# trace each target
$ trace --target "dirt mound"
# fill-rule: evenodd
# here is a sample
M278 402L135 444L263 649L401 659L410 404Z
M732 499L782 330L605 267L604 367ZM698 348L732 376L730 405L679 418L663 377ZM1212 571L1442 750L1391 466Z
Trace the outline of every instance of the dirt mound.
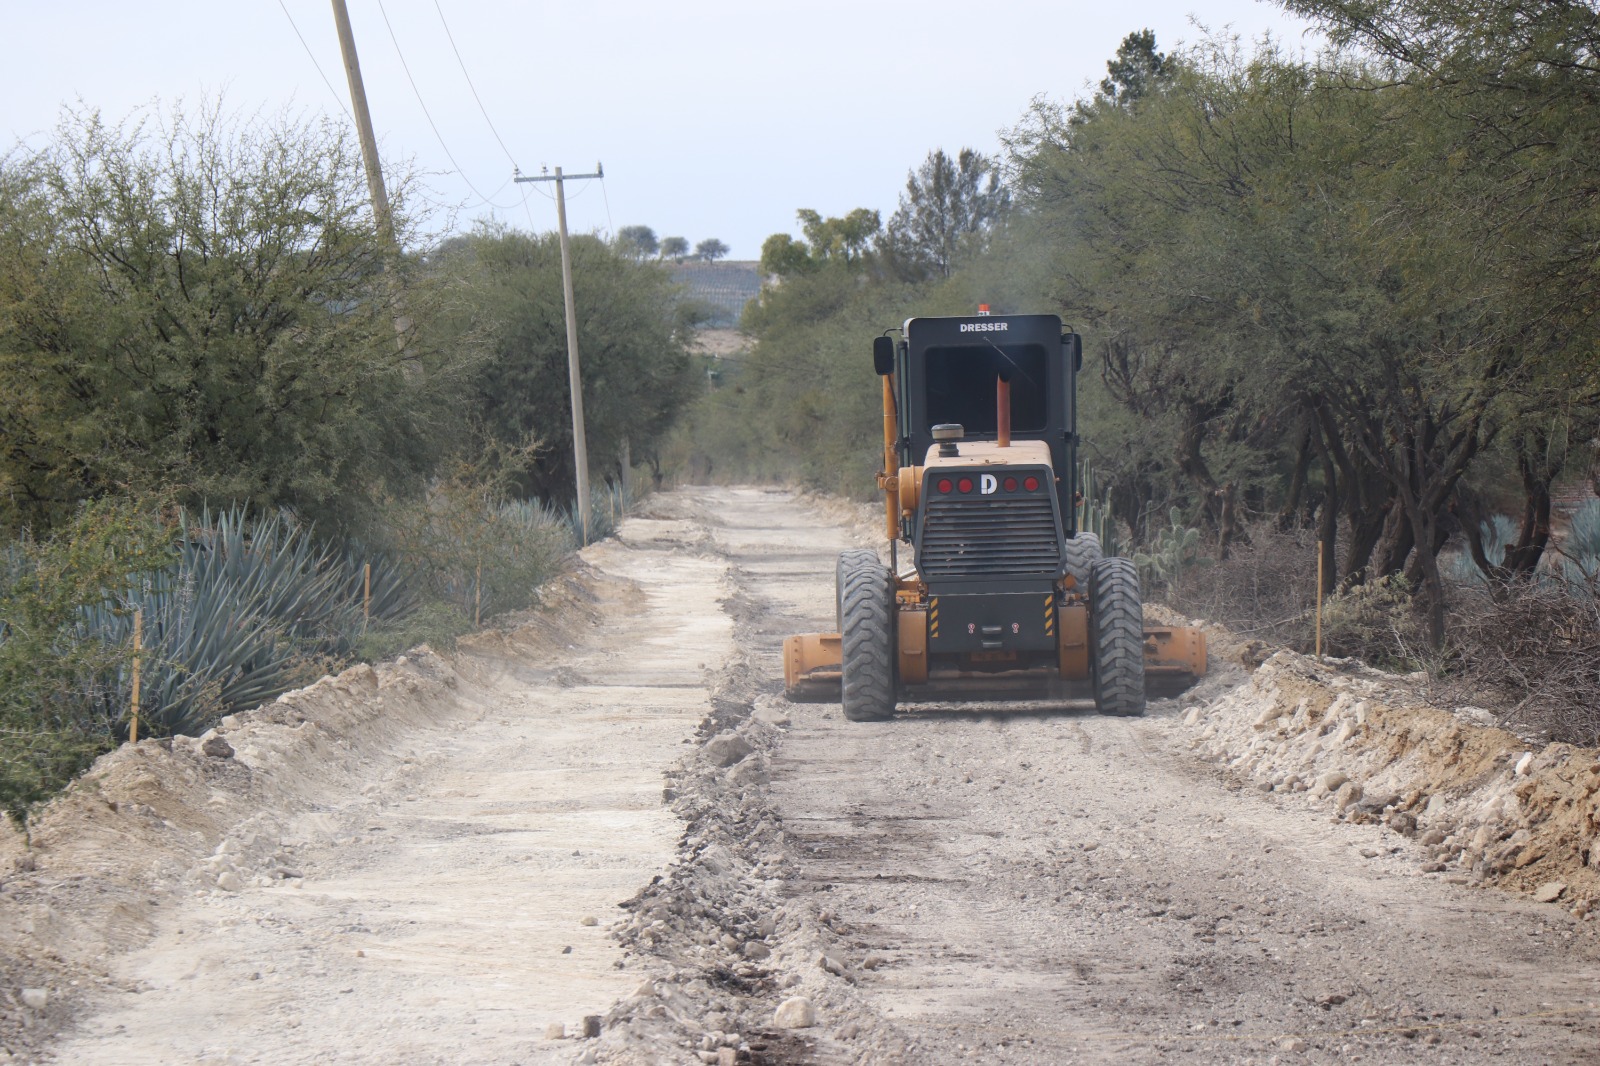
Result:
M1474 708L1445 710L1422 703L1411 680L1340 659L1323 662L1284 650L1269 656L1242 687L1195 691L1183 722L1197 733L1191 743L1204 756L1245 777L1263 791L1303 794L1304 801L1344 821L1379 823L1426 848L1421 873L1535 893L1542 902L1559 902L1581 918L1596 906L1600 890L1600 752L1554 743L1535 751ZM1250 643L1212 629L1214 663L1240 658L1246 665L1261 651Z
M0 1044L16 1053L37 1046L71 1019L83 996L111 983L108 958L146 941L161 907L181 894L229 892L284 879L296 866L282 843L315 834L317 817L306 797L354 796L396 759L396 737L450 713L462 676L500 670L508 660L534 661L573 626L592 623L600 598L622 591L580 564L544 590L545 610L521 613L498 627L462 641L463 654L446 660L424 645L379 667L360 665L290 693L254 711L227 716L203 736L149 739L108 752L64 792L32 815L25 832L6 819L0 824ZM43 992L43 1006L24 1002L22 988Z

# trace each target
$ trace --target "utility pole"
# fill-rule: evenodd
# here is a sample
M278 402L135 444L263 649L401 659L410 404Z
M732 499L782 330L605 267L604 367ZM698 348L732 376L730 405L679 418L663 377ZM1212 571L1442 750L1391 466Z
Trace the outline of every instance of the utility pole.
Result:
M564 194L564 181L603 177L603 166L598 164L594 174L564 175L560 167L555 167L553 175L528 177L516 175L513 180L519 183L554 181L556 190L559 241L563 278L564 305L576 471L576 484L581 540L587 545L590 526L589 479L573 284Z
M393 252L396 246L389 205L377 151L374 131L368 108L352 30L345 0L331 0L363 157L368 185L377 224L386 251Z

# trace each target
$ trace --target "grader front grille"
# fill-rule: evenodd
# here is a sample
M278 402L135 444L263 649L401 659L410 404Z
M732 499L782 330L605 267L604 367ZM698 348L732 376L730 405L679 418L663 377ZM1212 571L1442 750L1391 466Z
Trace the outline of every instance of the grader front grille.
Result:
M996 495L932 495L927 498L917 560L920 571L928 578L955 578L995 575L1053 575L1060 568L1060 543L1052 500L1047 491L1003 497Z

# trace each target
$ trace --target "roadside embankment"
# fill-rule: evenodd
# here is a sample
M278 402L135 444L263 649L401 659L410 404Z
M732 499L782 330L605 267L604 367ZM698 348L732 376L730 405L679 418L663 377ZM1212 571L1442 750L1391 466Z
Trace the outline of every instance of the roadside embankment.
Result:
M1474 708L1441 709L1427 704L1413 679L1376 670L1351 660L1324 661L1282 649L1270 654L1240 686L1214 692L1198 689L1185 703L1184 725L1195 733L1189 742L1198 754L1233 771L1263 792L1298 795L1303 803L1345 822L1378 824L1420 848L1419 874L1531 893L1541 902L1557 903L1581 918L1600 905L1600 753L1566 744L1531 745L1493 724L1487 712ZM1213 655L1225 669L1231 656L1251 663L1265 650L1211 627Z

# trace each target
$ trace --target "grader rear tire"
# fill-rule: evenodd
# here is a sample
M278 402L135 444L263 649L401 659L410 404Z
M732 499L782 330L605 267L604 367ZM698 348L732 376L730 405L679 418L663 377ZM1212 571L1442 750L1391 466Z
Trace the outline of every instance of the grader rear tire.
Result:
M1090 633L1095 703L1100 714L1119 716L1143 716L1146 708L1144 673L1142 604L1137 572L1132 562L1121 558L1108 558L1097 562L1090 571Z
M1073 576L1078 590L1085 591L1089 588L1092 567L1104 557L1100 538L1092 532L1080 531L1076 536L1065 541L1066 569Z
M896 648L894 590L892 575L872 551L844 553L840 558L841 670L842 708L844 716L851 721L877 721L891 717L895 707Z

